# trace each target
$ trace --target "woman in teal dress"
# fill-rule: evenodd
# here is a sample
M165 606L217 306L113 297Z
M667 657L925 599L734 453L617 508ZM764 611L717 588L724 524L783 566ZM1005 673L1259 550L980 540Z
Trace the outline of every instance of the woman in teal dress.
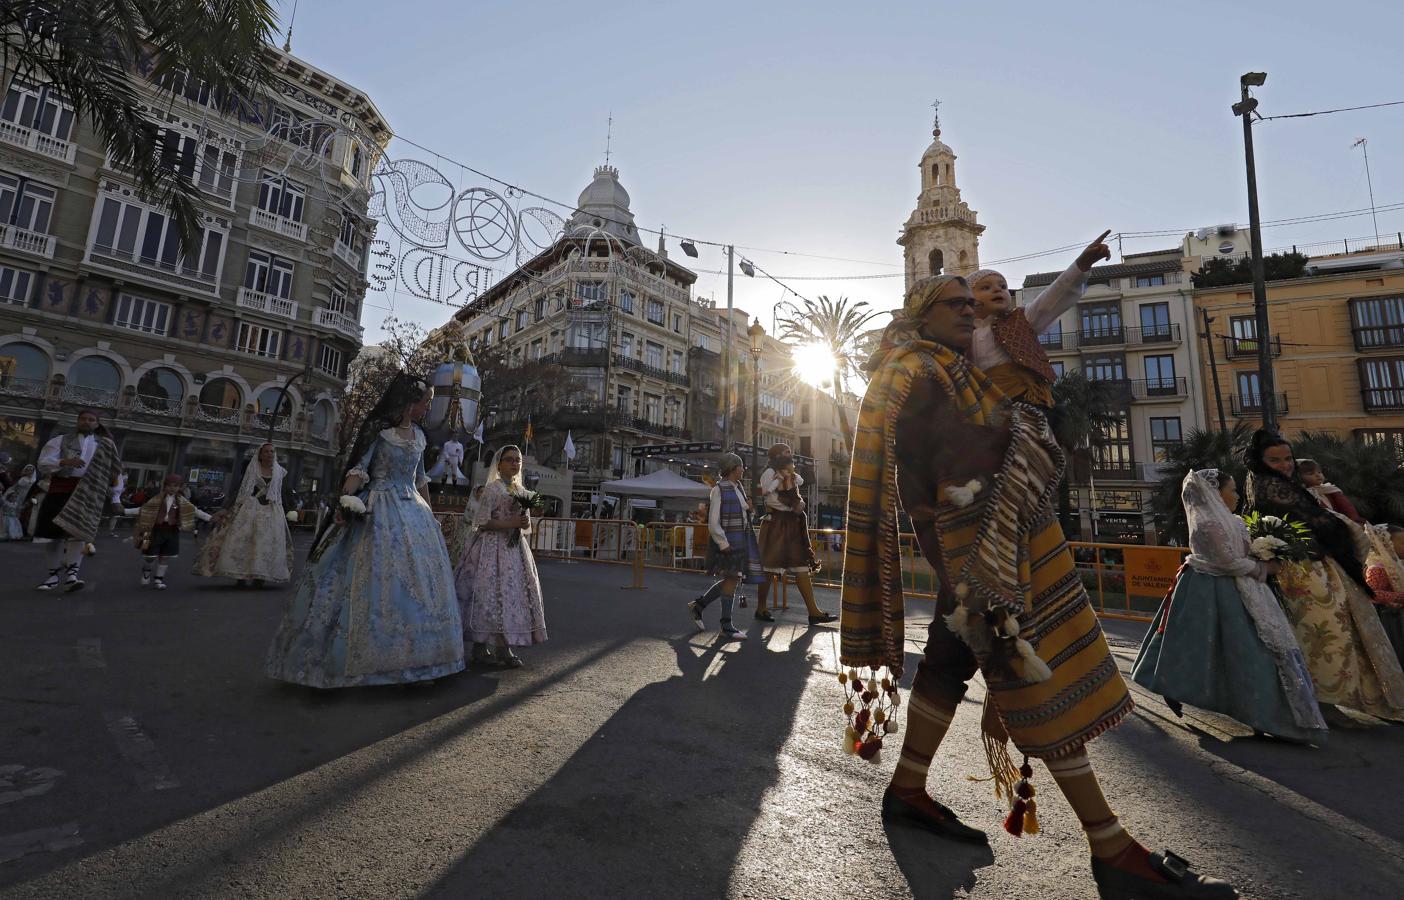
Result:
M1163 696L1178 715L1182 703L1225 714L1260 732L1290 741L1322 745L1327 734L1306 664L1289 621L1265 579L1281 565L1253 558L1246 524L1232 512L1240 500L1233 477L1214 468L1191 472L1183 481L1182 498L1189 521L1190 553L1170 595L1157 612L1133 669L1133 681Z
M267 672L271 678L318 688L332 688L427 681L464 669L462 627L446 542L423 492L428 481L422 461L426 438L414 422L425 414L434 391L423 380L400 374L362 425L344 477L342 493L360 497L367 515L325 527L315 542L308 568L286 610L267 657Z

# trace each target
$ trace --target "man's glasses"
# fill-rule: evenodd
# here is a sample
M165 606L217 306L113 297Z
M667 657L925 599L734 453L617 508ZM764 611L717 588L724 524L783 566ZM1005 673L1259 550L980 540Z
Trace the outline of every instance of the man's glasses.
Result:
M977 301L972 297L960 297L947 300L939 300L935 302L946 307L952 311L958 313L963 311L967 308L974 309L977 307Z

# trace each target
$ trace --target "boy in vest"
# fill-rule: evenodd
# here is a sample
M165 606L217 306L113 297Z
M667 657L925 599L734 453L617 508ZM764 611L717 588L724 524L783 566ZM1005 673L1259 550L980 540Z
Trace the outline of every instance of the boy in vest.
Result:
M975 330L967 358L986 373L998 388L1011 400L1033 404L1046 412L1054 405L1051 389L1056 376L1038 337L1081 298L1086 284L1087 274L1097 261L1110 259L1111 251L1104 242L1110 233L1109 229L1084 249L1075 262L1027 306L1012 309L1012 296L1003 275L994 270L980 269L968 277L968 284L977 301Z
M196 521L206 522L216 518L196 507L182 495L183 478L175 473L165 477L161 492L140 506L124 510L125 515L138 517L133 541L144 556L140 582L143 586L154 584L156 590L166 590L165 578L169 560L178 556L180 531L193 531Z

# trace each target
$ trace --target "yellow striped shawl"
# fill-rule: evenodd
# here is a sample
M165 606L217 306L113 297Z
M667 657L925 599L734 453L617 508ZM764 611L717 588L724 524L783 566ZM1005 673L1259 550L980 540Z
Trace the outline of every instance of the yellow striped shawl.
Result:
M947 502L944 484L936 503L936 524L945 570L969 589L961 591L969 622L957 631L979 659L989 693L1010 738L1023 754L1046 758L1067 753L1119 722L1132 708L1132 701L1094 613L1053 510L1051 495L1061 475L1063 459L1041 413L1023 405L1003 406L1001 394L982 372L948 349L922 340L892 348L878 364L860 412L849 497L849 541L843 581L841 661L847 666L886 666L900 676L903 657L903 605L896 514L895 426L898 412L917 377L935 378L965 420L976 425L1008 421L1012 440L999 475L978 501L962 508ZM1018 615L1019 632L1053 673L1041 683L1025 678L1017 655L991 652L991 634L982 612L997 605Z

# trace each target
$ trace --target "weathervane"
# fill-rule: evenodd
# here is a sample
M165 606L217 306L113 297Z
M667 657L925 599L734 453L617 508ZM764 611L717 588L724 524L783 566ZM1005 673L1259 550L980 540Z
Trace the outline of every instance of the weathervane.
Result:
M942 102L938 99L933 101L931 105L934 111L933 135L939 137L941 131L939 121L939 107Z
M611 153L612 131L612 109L609 114L607 129L607 137L605 159L605 165L608 166L609 164Z

